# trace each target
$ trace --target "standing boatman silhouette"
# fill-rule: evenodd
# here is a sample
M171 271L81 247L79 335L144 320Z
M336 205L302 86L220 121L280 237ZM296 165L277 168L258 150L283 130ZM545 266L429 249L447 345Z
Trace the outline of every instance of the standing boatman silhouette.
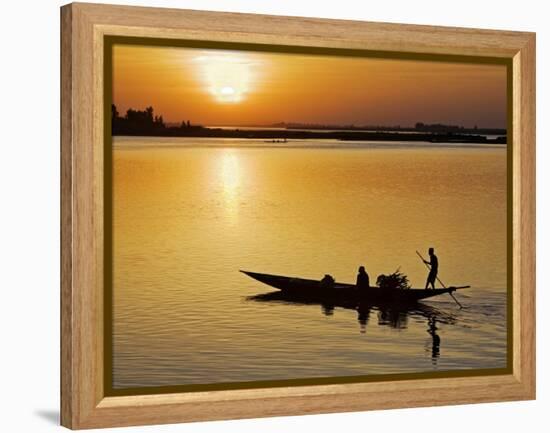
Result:
M429 248L428 252L430 257L430 262L423 259L424 263L430 266L430 271L427 278L425 289L429 289L428 288L431 283L432 289L435 289L435 282L437 278L438 270L438 259L434 252L434 248Z

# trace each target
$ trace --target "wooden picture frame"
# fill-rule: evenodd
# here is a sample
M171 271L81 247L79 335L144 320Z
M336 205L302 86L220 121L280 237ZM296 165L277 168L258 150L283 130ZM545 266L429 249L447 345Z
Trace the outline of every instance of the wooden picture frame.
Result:
M531 33L318 19L73 3L61 8L61 301L61 425L74 429L289 415L531 399L535 399L535 34ZM510 374L380 381L367 383L354 383L123 396L105 396L103 311L107 302L104 296L104 174L103 169L104 107L103 94L104 42L106 36L124 36L220 42L267 44L292 47L363 50L380 52L430 54L472 57L482 56L510 60L512 74L512 249L512 365Z

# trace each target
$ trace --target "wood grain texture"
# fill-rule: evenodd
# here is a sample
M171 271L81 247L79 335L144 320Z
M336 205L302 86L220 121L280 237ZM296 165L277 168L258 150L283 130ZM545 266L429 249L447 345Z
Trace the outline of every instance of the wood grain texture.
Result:
M60 232L61 256L60 260L61 266L61 303L60 307L61 315L61 387L61 400L60 405L61 423L68 427L72 427L72 417L74 402L76 397L73 379L73 348L72 295L72 160L73 153L71 121L72 103L72 10L64 7L61 11L61 28L62 32L61 45L61 81L60 85L61 95L61 171L60 175L61 183L61 228Z
M533 35L513 59L513 112L514 122L513 191L514 196L513 213L514 280L513 284L514 300L514 375L532 397L535 398L535 313L536 262L535 257L536 230L535 175L536 168L535 159L536 155L535 138L536 131L535 118L535 38Z
M61 11L61 100L61 398L61 424L71 429L316 413L530 399L535 398L535 37L532 33L346 21L87 4L65 5ZM211 41L256 43L310 47L360 49L392 52L494 57L513 60L513 293L513 373L508 375L312 386L116 397L105 397L103 389L103 42L104 35L132 36Z

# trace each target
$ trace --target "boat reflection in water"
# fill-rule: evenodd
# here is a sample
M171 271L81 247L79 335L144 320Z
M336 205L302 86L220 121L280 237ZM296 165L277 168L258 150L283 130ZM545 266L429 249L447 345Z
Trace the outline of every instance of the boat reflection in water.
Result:
M377 326L386 326L398 330L407 329L409 318L426 320L427 332L431 337L431 346L426 346L426 351L431 353L432 364L436 365L440 355L441 338L438 334L438 323L451 325L456 323L456 317L452 314L447 313L428 305L420 303L408 304L375 304L364 302L357 303L353 302L326 303L319 300L281 291L277 291L246 297L250 301L296 305L320 305L323 314L327 316L335 315L335 308L341 308L356 311L360 332L366 335L368 326L372 326L372 318L376 316Z

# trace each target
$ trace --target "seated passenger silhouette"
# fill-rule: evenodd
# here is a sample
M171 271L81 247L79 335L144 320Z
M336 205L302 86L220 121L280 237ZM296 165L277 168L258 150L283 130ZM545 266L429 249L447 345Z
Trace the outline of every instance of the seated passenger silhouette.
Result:
M331 275L327 274L325 274L321 281L321 285L324 287L331 287L334 285L335 281L335 280Z
M356 287L361 290L365 289L369 289L370 285L369 276L366 271L364 266L360 266L358 271L356 283Z

